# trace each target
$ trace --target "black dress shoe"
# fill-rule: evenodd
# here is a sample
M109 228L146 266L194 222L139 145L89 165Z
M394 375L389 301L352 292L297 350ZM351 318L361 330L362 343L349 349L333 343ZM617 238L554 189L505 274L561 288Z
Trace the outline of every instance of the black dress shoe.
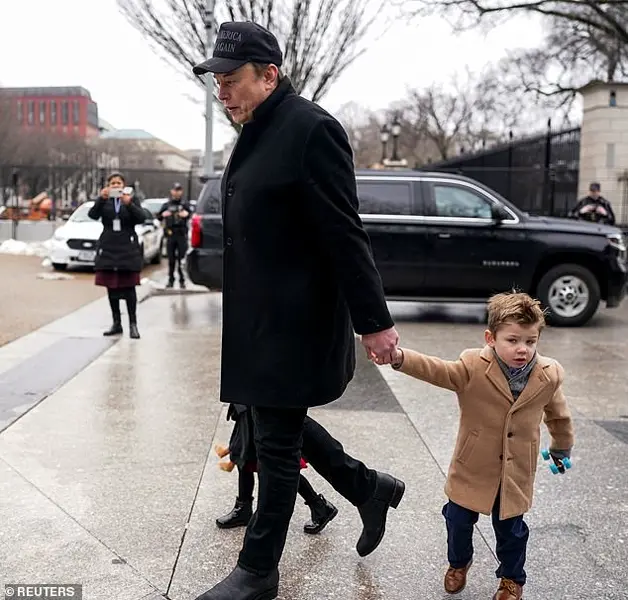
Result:
M274 600L278 595L279 574L277 568L266 576L259 576L249 572L238 566L227 577L211 589L196 598L196 600Z
M245 526L247 526L252 516L252 501L244 502L237 499L235 505L231 512L224 516L216 519L216 525L222 529L227 529Z
M110 328L110 329L104 332L103 333L104 336L108 336L119 335L123 333L123 330L120 322L114 322Z
M140 335L136 324L131 322L130 327L130 338L135 339L139 339Z
M359 513L363 523L363 530L356 546L357 553L362 557L371 553L377 548L384 536L388 509L397 508L405 492L405 483L387 474L377 472L376 481L376 487L373 496L358 508Z
M311 511L311 521L305 524L303 529L306 534L318 534L326 527L329 522L335 518L338 513L338 509L332 504L326 500L322 494L319 494L313 502L309 504L307 503Z

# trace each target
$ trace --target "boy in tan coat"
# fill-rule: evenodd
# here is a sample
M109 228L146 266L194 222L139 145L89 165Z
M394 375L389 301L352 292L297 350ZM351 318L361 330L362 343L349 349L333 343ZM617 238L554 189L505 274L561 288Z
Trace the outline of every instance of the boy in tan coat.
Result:
M445 590L454 595L464 589L473 554L472 533L479 513L490 514L497 542L496 553L500 563L496 573L501 582L492 600L520 600L526 579L524 565L529 531L522 517L532 506L533 488L539 450L540 424L543 419L551 436L550 452L555 463L562 469L561 459L570 456L574 435L570 413L562 391L564 372L559 363L536 353L537 343L545 322L540 303L522 292L494 295L488 306L488 328L485 333L486 346L482 349L464 350L457 361L447 361L406 349L398 349L392 367L431 384L457 392L460 409L460 422L454 456L450 464L445 490L449 501L443 508L448 534L448 557L450 565L445 576Z

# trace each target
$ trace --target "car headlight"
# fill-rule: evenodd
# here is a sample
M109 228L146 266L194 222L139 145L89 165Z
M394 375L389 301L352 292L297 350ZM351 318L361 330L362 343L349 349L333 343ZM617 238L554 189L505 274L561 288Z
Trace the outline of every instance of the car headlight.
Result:
M620 262L625 262L628 257L627 246L625 237L621 234L617 233L618 234L608 234L607 237L609 244L617 253L617 257Z

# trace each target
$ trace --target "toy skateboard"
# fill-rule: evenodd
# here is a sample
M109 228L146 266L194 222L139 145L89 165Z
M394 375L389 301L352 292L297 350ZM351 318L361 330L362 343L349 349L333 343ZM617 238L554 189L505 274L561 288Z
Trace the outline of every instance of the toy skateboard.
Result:
M566 457L563 459L558 461L558 464L554 462L548 449L545 449L541 451L542 458L546 461L552 460L552 461L549 466L550 469L553 474L564 474L566 470L571 468L572 464L570 458Z

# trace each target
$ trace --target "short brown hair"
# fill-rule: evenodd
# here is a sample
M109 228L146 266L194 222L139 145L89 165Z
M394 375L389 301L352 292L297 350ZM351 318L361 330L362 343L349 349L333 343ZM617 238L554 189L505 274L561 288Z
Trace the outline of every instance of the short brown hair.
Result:
M513 291L506 293L500 293L491 297L488 304L488 328L494 336L499 328L499 327L507 323L515 323L519 325L530 326L534 325L538 327L539 334L545 326L545 311L541 308L541 302L522 292Z

